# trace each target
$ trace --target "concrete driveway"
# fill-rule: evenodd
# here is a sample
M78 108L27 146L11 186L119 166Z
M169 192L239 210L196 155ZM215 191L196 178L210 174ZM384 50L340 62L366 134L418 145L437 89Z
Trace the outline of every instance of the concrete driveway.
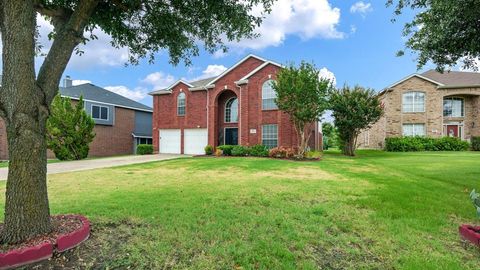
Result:
M91 159L76 161L70 161L51 163L47 164L47 174L52 174L70 172L87 170L119 166L133 164L164 160L173 159L181 157L190 157L186 155L170 154L156 154L154 155L144 155L112 157ZM0 168L0 180L6 180L8 175L8 168Z

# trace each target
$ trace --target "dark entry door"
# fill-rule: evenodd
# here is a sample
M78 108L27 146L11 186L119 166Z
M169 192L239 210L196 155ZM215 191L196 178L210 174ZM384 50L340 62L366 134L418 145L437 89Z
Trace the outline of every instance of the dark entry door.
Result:
M225 131L225 144L228 145L237 145L238 143L238 128L226 128Z
M447 125L447 136L450 137L459 137L458 126L459 125Z

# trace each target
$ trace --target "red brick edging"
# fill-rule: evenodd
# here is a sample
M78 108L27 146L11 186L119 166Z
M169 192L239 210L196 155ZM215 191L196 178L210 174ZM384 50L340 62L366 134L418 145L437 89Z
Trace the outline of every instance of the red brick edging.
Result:
M477 231L480 231L480 226L465 225L461 225L459 228L459 232L462 237L467 240L471 242L477 246L480 247L480 233L477 233Z
M55 247L57 252L62 252L77 246L87 239L88 239L90 232L90 223L87 218L80 215L67 215L71 217L76 217L81 220L83 225L80 229L70 233L58 236L56 240L55 246L52 243L44 242L36 246L8 251L7 253L0 253L0 270L9 269L41 261L52 257L53 253Z

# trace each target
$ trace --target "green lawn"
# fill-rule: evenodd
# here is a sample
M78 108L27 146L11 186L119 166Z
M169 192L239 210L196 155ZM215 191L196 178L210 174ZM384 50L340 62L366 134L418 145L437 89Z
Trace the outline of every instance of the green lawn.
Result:
M321 162L295 162L280 160L248 158L190 158L49 176L48 181L52 213L82 213L93 221L92 237L85 245L67 254L73 265L97 268L123 268L130 266L135 269L185 268L198 269L361 269L478 269L480 264L480 251L460 240L457 231L460 223L479 223L468 197L471 188L480 189L480 153L469 152L453 153L388 153L373 151L360 151L357 158L348 158L329 151ZM0 203L3 208L5 181L0 186ZM43 266L60 263L58 258Z

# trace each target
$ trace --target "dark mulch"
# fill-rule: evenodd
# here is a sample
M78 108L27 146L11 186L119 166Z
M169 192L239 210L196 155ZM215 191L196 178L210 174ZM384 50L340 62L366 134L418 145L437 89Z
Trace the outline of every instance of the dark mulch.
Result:
M19 249L38 245L44 242L49 242L55 245L56 240L59 235L67 234L79 229L82 227L82 221L75 216L63 215L59 215L55 216L52 216L51 219L53 231L48 234L40 235L27 241L15 244L4 244L0 245L0 253L4 253L10 250ZM3 229L3 224L0 224L0 233Z

